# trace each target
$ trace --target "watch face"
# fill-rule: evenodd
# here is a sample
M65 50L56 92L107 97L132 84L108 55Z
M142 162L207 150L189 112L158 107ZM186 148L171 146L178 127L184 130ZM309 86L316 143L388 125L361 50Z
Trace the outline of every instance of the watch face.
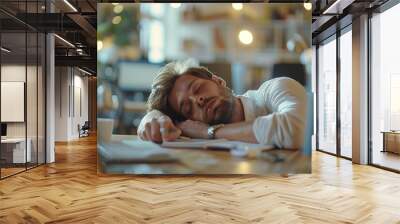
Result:
M214 137L215 132L215 128L216 127L212 126L208 128L208 137L209 139L213 139L215 136Z

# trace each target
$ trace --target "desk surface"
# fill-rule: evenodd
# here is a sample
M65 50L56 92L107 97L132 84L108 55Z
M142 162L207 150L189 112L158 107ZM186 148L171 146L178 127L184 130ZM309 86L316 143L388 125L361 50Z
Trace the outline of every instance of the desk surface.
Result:
M1 139L1 143L18 143L23 142L27 139L23 138L8 138L8 137L4 139ZM31 139L27 138L28 141Z
M143 163L123 163L113 164L101 162L101 154L98 158L99 172L107 174L250 174L265 175L275 173L311 173L311 156L304 155L298 150L275 149L264 153L268 153L262 158L242 158L232 156L229 151L204 150L198 149L173 149L167 148L168 152L177 157L178 161L173 162ZM111 139L112 144L120 144L126 147L125 140L137 140L137 136L127 135L113 135ZM280 157L283 161L278 162L273 158ZM107 150L113 150L113 148L107 148Z
M388 134L400 134L400 131L381 131L381 133Z

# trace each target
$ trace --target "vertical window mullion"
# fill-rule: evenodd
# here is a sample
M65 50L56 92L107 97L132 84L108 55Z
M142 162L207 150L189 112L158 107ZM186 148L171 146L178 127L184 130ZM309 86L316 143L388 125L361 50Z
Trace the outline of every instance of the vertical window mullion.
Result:
M2 75L1 71L2 63L2 56L1 58L2 53L0 49L0 124L2 124L1 119L1 109L2 111L1 104L1 83L2 77L1 79ZM2 23L0 23L0 48L2 45L2 31L1 33L2 27ZM2 164L0 161L0 181L2 178L2 174L1 172L2 168ZM0 159L1 157L2 146L1 145L3 144L0 144Z
M340 108L340 101L341 103L340 95L341 91L340 88L341 76L340 55L340 37L341 33L339 29L338 29L336 33L336 152L337 156L341 156L341 129Z
M319 149L319 44L317 44L315 49L316 53L316 69L315 67L316 73L316 90L315 88L316 94L315 94L316 96L316 149Z
M27 136L27 126L28 122L27 115L27 85L28 77L27 79L28 67L28 49L27 51L28 45L28 27L26 23L25 24L25 79L24 98L25 98L24 103L24 110L25 130L25 170L27 170L27 151L28 147ZM27 0L25 2L25 21L27 21Z
M39 86L38 84L39 76L39 33L37 30L36 35L36 55L37 59L36 64L36 166L38 166L39 162ZM39 3L38 0L36 2L36 11L37 15L39 13L38 6Z

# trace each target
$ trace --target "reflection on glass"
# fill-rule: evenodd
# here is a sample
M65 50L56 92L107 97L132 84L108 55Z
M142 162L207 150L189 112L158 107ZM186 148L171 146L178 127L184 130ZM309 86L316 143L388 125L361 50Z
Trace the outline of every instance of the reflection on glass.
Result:
M398 61L398 52L400 52L400 45L397 43L400 37L400 33L398 29L393 29L393 27L397 27L400 20L400 5L397 5L382 13L374 15L372 19L372 50L372 75L371 86L372 97L371 101L372 141L372 163L400 171L400 155L392 152L381 152L386 149L383 143L383 132L396 131L400 129L400 115L399 106L400 84L400 64ZM394 146L395 150L400 148L400 133L392 136L392 140L386 143Z
M10 23L0 23L1 38L0 43L2 48L0 66L1 64L1 111L2 135L0 159L1 174L1 178L11 175L45 162L45 78L44 74L45 56L45 35L39 32L33 28L7 15L0 12L0 16L3 21L10 21ZM46 8L46 0L37 0L33 1L1 1L0 6L17 11L20 17L25 13L43 13ZM33 16L32 19L38 19L39 17Z
M38 49L38 75L37 80L38 84L37 88L38 92L38 106L37 104L38 110L38 121L37 126L38 124L37 146L38 152L37 161L39 165L45 163L45 69L44 71L46 53L45 52L45 35L39 32Z
M31 151L29 145L26 144L26 133L25 106L26 72L26 33L3 32L1 35L1 43L2 47L6 47L9 51L1 51L1 117L1 123L6 126L5 128L6 132L2 138L1 143L2 171L1 169L2 178L25 170L25 162L30 160Z
M340 36L340 70L341 68L340 77L340 104L341 138L341 144L340 149L343 156L351 158L352 156L352 32L350 31Z
M37 45L38 37L36 32L31 31L27 33L27 44L28 54L26 84L26 89L27 93L26 97L27 125L27 134L28 150L30 147L30 160L28 160L27 166L28 168L33 167L37 165L37 151L38 147L37 140L37 77L38 69L37 65L38 59Z
M318 148L321 150L333 153L336 153L336 42L337 41L333 40L324 45L320 45L319 49L318 85L318 90L319 94L318 99L318 106L319 110L318 113L319 118L318 127Z

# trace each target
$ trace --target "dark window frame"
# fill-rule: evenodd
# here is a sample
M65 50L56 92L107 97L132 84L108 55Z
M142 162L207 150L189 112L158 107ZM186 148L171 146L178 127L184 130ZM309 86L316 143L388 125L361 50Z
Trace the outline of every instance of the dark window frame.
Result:
M38 167L47 163L47 103L47 33L36 29L32 27L25 23L24 26L24 30L17 31L11 32L13 33L17 33L25 36L25 76L24 97L25 95L24 104L25 135L25 165L23 170L10 174L4 177L2 173L2 168L0 165L0 180L2 180L34 168ZM28 124L27 103L27 80L28 53L28 34L36 34L36 79L36 138L37 142L36 149L36 162L34 163L30 162L28 167L27 156L27 142L28 136L27 128ZM39 112L38 114L39 108L39 68L38 70L39 62L39 34L44 34L40 40L43 44L42 48L40 52L43 53L42 57L44 61L44 66L42 70L42 81L44 85L43 99L42 104L44 116L42 121L44 125L44 133L43 140L44 142L42 151L45 155L41 155L44 159L42 163L39 162ZM0 47L2 44L2 37L1 39L3 33L11 33L6 31L2 31L0 28ZM0 53L0 83L1 81L2 53ZM39 12L38 4L43 1L36 0L36 11ZM25 12L27 11L27 0L22 1L25 5ZM5 13L10 16L8 12L0 8L1 12ZM1 84L0 86L0 104L1 102ZM10 17L18 21L18 19L12 16ZM0 159L1 157L1 143L0 145ZM1 122L1 114L0 116L0 124ZM1 109L1 103L0 105L0 111ZM27 14L25 13L25 17ZM46 11L47 13L47 6Z

